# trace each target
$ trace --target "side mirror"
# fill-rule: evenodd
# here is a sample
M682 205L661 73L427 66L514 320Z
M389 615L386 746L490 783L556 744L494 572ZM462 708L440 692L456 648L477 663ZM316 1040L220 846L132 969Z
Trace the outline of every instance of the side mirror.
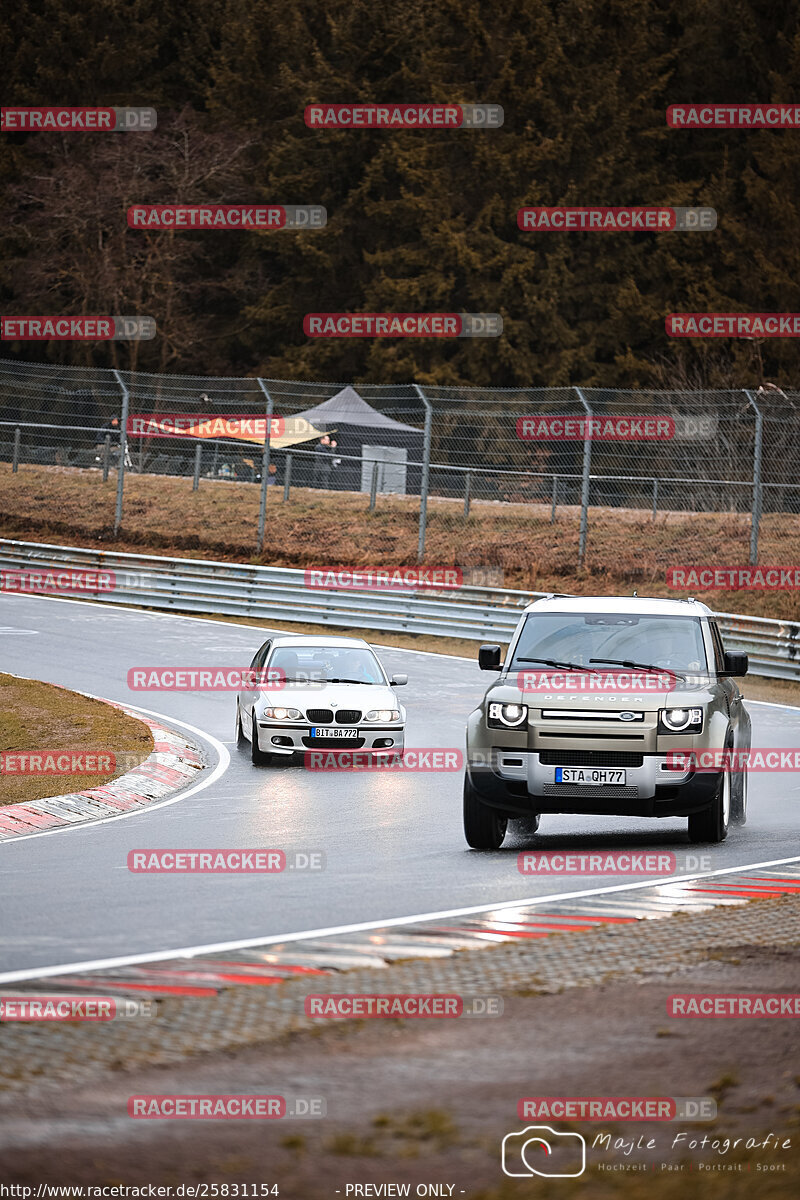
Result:
M748 673L749 667L749 658L747 654L742 652L726 652L724 656L724 669L722 674L725 676L738 677L744 676Z
M408 681L408 675L405 673L400 673L393 675L390 679L390 686L400 686L407 685Z
M500 645L494 644L484 644L479 648L478 663L481 670L500 672L502 662L501 649Z

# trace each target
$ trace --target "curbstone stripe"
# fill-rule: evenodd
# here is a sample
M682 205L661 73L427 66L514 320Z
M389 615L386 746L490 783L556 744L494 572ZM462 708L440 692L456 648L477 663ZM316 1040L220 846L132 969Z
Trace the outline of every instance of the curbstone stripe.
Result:
M149 757L135 768L109 783L90 789L0 808L0 842L46 829L63 828L114 816L148 805L186 787L205 763L198 747L176 731L121 704L105 701L129 716L146 724L153 735L154 747Z

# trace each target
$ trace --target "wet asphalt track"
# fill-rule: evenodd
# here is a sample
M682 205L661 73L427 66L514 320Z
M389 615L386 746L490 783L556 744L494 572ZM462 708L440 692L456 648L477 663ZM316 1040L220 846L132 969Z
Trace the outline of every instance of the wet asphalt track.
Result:
M415 774L310 773L301 767L254 768L232 743L235 696L217 693L132 693L125 682L130 666L246 666L268 630L46 598L4 596L0 613L0 670L38 678L135 705L190 724L228 745L231 765L215 783L182 801L110 823L0 844L0 970L5 971L281 934L507 901L563 891L564 877L532 878L518 875L515 850L528 845L543 849L643 849L655 847L709 853L712 870L799 854L800 776L785 774L751 774L748 826L732 829L724 845L707 849L688 846L684 820L647 821L630 818L546 816L536 839L509 838L501 852L485 854L468 851L461 830L461 773ZM410 684L397 693L408 709L407 746L463 747L464 721L490 680L473 662L402 650L379 650L389 672L408 671ZM327 869L315 874L184 876L133 876L126 868L128 850L144 848L262 847L325 851ZM800 745L800 713L752 702L753 747ZM615 882L586 877L568 880L570 891ZM218 759L211 743L206 743L210 763Z

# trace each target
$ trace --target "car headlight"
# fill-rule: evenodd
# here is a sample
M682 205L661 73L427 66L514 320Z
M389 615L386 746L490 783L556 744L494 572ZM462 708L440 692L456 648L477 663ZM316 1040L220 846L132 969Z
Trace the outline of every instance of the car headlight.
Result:
M296 708L276 707L278 708L268 707L263 710L262 716L268 719L281 721L286 720L300 720L303 714Z
M400 711L396 709L374 709L366 713L365 721L370 722L392 722L400 720Z
M658 733L701 733L703 726L703 709L699 707L692 707L688 708L674 708L659 710L658 723Z
M514 703L506 703L492 702L488 705L487 721L488 727L499 728L518 728L527 723L528 711L528 706Z

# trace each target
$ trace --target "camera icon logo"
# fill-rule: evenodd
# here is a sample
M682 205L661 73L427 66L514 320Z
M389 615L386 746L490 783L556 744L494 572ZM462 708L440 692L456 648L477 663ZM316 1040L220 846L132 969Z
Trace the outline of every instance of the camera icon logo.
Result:
M542 1177L561 1178L578 1177L586 1170L586 1142L582 1135L572 1132L559 1132L548 1126L529 1126L520 1131L507 1134L502 1141L502 1168L505 1174L511 1177L529 1177L535 1175Z

